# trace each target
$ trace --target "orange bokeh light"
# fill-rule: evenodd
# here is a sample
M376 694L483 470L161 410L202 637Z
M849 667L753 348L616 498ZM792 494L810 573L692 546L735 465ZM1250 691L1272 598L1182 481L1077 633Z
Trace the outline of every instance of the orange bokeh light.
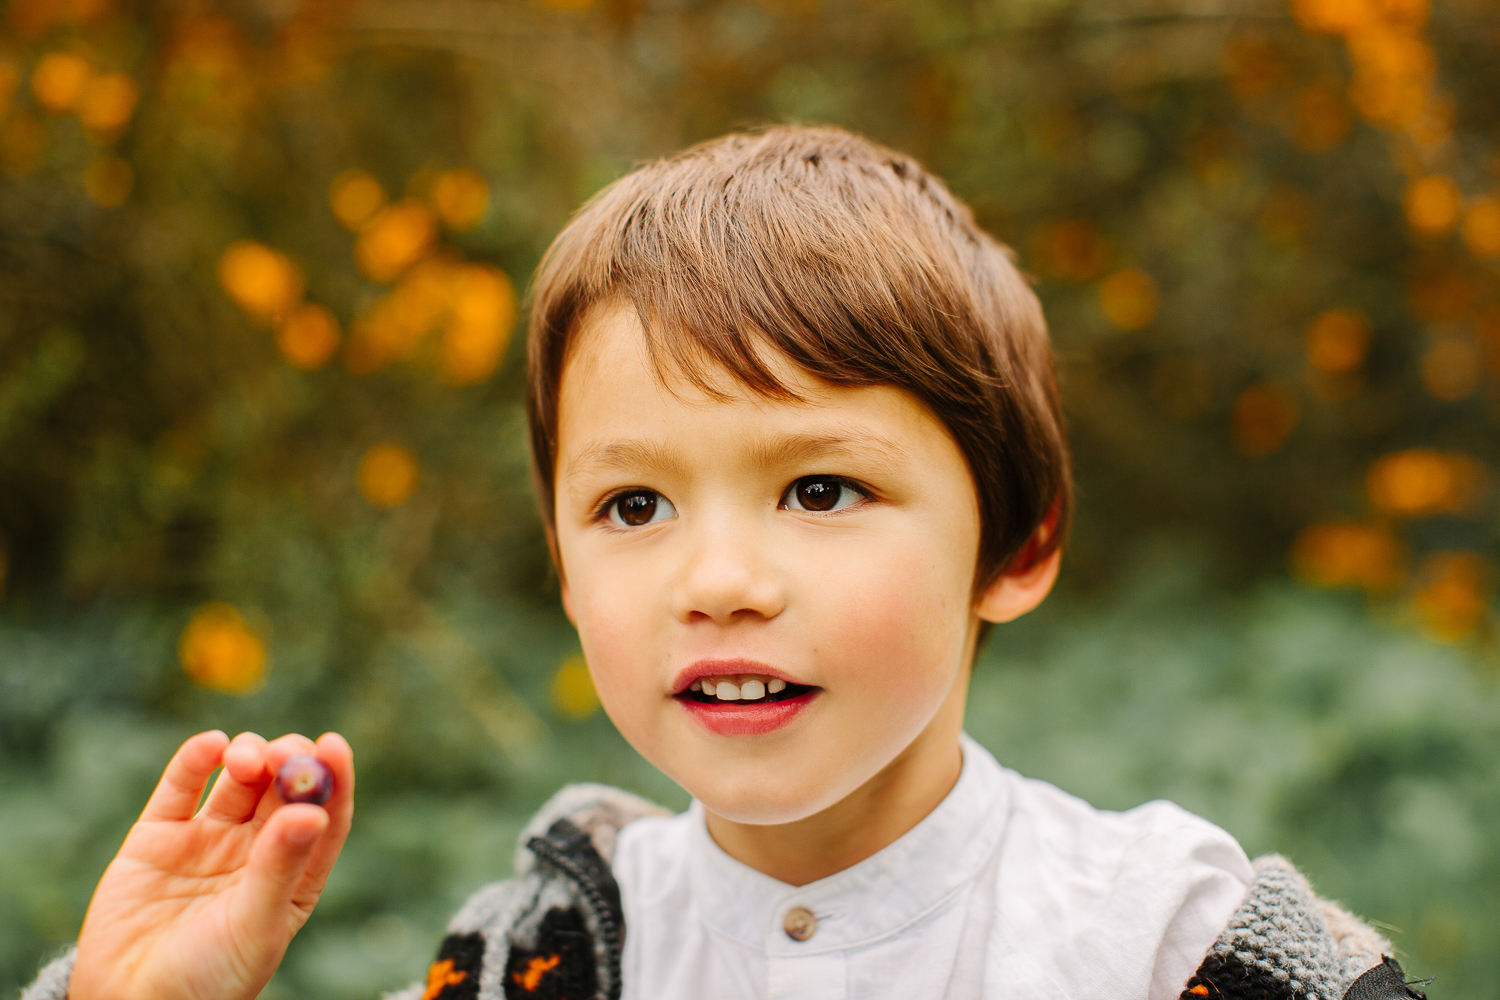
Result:
M338 321L327 307L314 303L304 303L293 310L277 328L276 340L278 348L285 359L293 365L304 370L315 370L325 365L337 350L341 338Z
M1435 553L1425 559L1417 574L1418 587L1412 597L1412 605L1425 631L1435 639L1445 642L1459 642L1474 634L1488 617L1490 597L1493 591L1494 570L1484 558L1473 552L1451 551Z
M1107 317L1120 329L1130 331L1144 328L1155 319L1159 306L1159 293L1155 281L1149 274L1137 268L1128 268L1112 275L1099 284L1100 303Z
M357 477L359 491L368 502L379 508L392 508L405 502L415 490L419 477L419 466L411 452L402 446L387 442L370 447L361 460Z
M1481 465L1466 456L1441 453L1425 449L1411 449L1384 456L1372 464L1367 476L1367 489L1371 502L1377 510L1393 516L1418 517L1457 512L1473 504L1483 495L1484 475Z
M1291 565L1297 576L1315 585L1329 587L1358 586L1372 593L1387 592L1399 586L1406 574L1406 549L1387 524L1343 522L1313 525L1300 532L1291 549Z
M1475 295L1474 285L1465 274L1456 272L1451 266L1440 264L1423 268L1413 275L1408 290L1408 302L1414 316L1423 322L1432 323L1452 322L1461 319L1471 308Z
M1236 401L1231 418L1231 440L1237 452L1252 457L1263 457L1281 450L1300 420L1300 407L1296 399L1284 390L1270 384L1260 384L1246 389Z
M517 317L516 295L508 277L498 269L484 265L474 265L462 269L455 277L451 317L440 346L443 376L452 384L472 384L486 379L497 370L502 360Z
M1363 363L1370 343L1370 322L1361 311L1347 307L1326 310L1315 317L1308 326L1306 344L1308 362L1315 369L1330 374L1342 374L1357 370Z
M1479 347L1469 338L1453 336L1445 336L1435 340L1424 353L1420 367L1420 373L1424 386L1433 397L1450 402L1462 399L1472 394L1478 386L1482 375L1483 360Z
M76 54L64 52L51 52L39 59L31 78L32 91L39 104L52 111L68 111L77 106L94 78L94 70L87 60Z
M242 30L233 19L222 16L183 16L176 24L163 81L182 98L207 110L213 108L221 113L244 102L250 95L249 81L241 71L246 60L247 41Z
M396 287L376 302L353 326L346 356L346 366L356 374L367 374L412 354L424 338L437 327L450 308L452 296L455 265L442 256L422 261L405 275Z
M1432 89L1436 63L1431 47L1407 24L1398 20L1374 20L1348 35L1346 43L1355 68L1354 78L1350 86L1350 96L1356 108L1370 121L1389 127L1414 127L1435 108L1436 96Z
M78 118L90 131L103 136L111 136L120 131L127 125L134 113L140 96L139 86L134 79L125 74L111 73L94 78L83 93L78 104Z
M287 314L300 300L303 289L302 279L286 256L258 242L245 240L236 242L226 249L219 261L218 274L221 285L236 303L255 320L268 323Z
M1350 85L1349 92L1352 103L1365 118L1374 123L1391 127L1412 126L1418 122L1429 101L1429 87L1425 81L1413 77L1372 74L1358 74Z
M1430 0L1378 0L1377 6L1385 21L1404 30L1413 32L1422 30L1430 15Z
M1424 84L1435 72L1435 59L1431 47L1420 37L1408 31L1382 24L1377 24L1351 34L1347 40L1350 54L1355 64L1357 72L1381 78L1407 80Z
M488 378L502 363L517 316L516 293L507 275L490 265L460 264L441 256L423 260L405 274L398 284L353 325L345 357L347 367L356 374L367 374L414 354L430 332L443 329L436 360L443 380L456 385L471 384Z
M1500 198L1492 194L1474 198L1464 216L1462 234L1465 243L1475 256L1485 258L1500 256Z
M1344 34L1368 25L1375 15L1371 0L1292 0L1292 9L1294 16L1304 29L1310 32L1329 34Z
M1403 194L1403 208L1407 219L1412 228L1423 235L1434 236L1444 233L1451 229L1458 220L1464 199L1456 184L1448 177L1441 175L1430 175L1411 181Z
M571 719L580 720L588 717L598 710L600 703L586 663L582 656L573 656L564 660L553 677L552 686L553 703L563 715Z
M1292 130L1293 141L1303 150L1318 153L1327 152L1339 146L1351 131L1352 117L1347 103L1339 93L1327 86L1315 84L1302 89L1295 100Z
M1429 0L1291 0L1293 15L1308 33L1342 36L1355 71L1347 90L1350 102L1360 115L1374 124L1403 131L1412 145L1422 150L1434 150L1448 139L1452 131L1452 104L1435 88L1436 60L1423 32L1430 13ZM1294 140L1309 150L1333 148L1347 129L1339 104L1319 97L1295 108ZM1427 228L1433 215L1442 212L1429 203L1429 213L1413 212L1408 201L1408 217L1419 232L1446 231L1446 225Z
M1251 37L1237 37L1232 39L1223 52L1222 63L1234 92L1241 98L1252 98L1269 90L1285 77L1285 67L1278 46L1266 39Z
M1108 263L1110 248L1107 240L1094 223L1084 219L1070 219L1052 225L1045 230L1036 247L1039 267L1047 274L1068 281L1084 281L1097 276Z
M104 13L113 6L112 0L11 0L8 12L10 22L20 35L33 39L58 26L83 23L93 19Z
M14 176L27 174L37 169L46 156L48 139L47 131L36 118L28 114L18 113L10 116L0 128L0 164L7 174Z
M385 204L387 198L385 190L375 178L366 171L357 168L341 172L330 185L329 192L330 206L341 224L355 232L372 219Z
M427 253L437 232L431 211L419 201L407 198L393 203L380 210L361 230L354 249L355 260L361 271L370 279L379 282L390 282Z
M184 670L195 683L211 689L237 694L246 694L259 688L265 676L266 650L263 640L247 625L239 611L225 602L214 602L199 609L182 632L179 641L179 657Z
M429 200L444 224L452 230L461 231L471 229L479 223L487 209L490 201L490 192L488 184L480 173L472 169L462 168L442 172L433 180L429 193Z

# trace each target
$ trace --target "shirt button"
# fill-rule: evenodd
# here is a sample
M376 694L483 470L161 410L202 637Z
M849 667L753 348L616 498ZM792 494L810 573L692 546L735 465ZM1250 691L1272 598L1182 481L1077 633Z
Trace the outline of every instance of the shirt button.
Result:
M807 908L801 906L797 906L790 909L785 916L783 926L785 933L793 940L803 942L812 938L816 932L818 924L816 916Z

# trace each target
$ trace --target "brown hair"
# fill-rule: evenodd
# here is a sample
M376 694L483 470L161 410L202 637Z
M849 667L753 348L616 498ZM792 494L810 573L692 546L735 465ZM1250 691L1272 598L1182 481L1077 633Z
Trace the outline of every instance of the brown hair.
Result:
M666 360L706 392L709 367L720 366L752 390L777 398L795 398L766 368L757 347L767 341L808 372L838 386L898 386L922 400L947 427L970 466L982 521L975 594L1008 567L1047 556L1065 537L1071 505L1071 478L1051 352L1039 302L1015 268L1008 249L978 228L969 209L912 159L839 129L784 126L726 136L644 166L611 184L581 208L545 254L534 283L530 326L528 400L534 477L545 523L554 525L558 390L571 335L587 309L610 298L628 302L636 309L656 363ZM1056 525L1041 548L1025 544L1043 521Z

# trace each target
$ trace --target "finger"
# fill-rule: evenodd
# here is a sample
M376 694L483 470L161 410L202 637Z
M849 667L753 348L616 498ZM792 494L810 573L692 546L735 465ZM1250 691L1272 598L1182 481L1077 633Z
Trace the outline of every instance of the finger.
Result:
M292 804L277 810L256 836L247 866L245 890L236 907L247 940L261 941L283 948L306 914L306 909L295 922L289 923L291 901L303 879L310 855L328 827L328 814L322 808L308 804Z
M328 828L313 849L306 871L306 889L315 893L321 890L341 850L352 823L355 776L351 748L342 736L336 733L324 733L316 742L316 754L334 773L334 792L324 806L330 820Z
M265 764L266 740L257 734L246 732L237 735L223 753L224 767L208 796L200 815L226 823L241 823L255 814L258 805L271 779Z
M224 766L238 782L249 784L269 780L265 756L268 743L266 739L253 732L244 732L234 738L224 753Z
M314 754L316 748L312 740L300 734L286 734L267 744L264 757L266 772L273 789L276 776L284 764L293 756ZM255 814L256 822L264 822L274 811L285 805L279 794L267 794L261 798Z
M298 755L310 755L315 753L316 747L312 740L300 734L288 734L271 741L266 748L266 765L270 774L274 776L290 757Z
M208 779L219 764L228 741L227 735L216 730L197 734L185 741L174 755L141 815L142 821L168 821L189 819L194 815Z

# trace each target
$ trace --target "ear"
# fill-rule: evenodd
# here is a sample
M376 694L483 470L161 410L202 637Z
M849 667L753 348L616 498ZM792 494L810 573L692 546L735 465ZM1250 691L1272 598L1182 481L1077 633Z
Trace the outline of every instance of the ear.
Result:
M1044 559L1033 561L1023 567L1007 571L998 576L981 595L976 605L976 612L981 619L994 623L1009 622L1036 608L1049 593L1055 583L1060 569L1061 549L1057 549Z
M1057 578L1060 566L1061 546L1057 546L1047 557L1038 559L1037 554L1053 537L1058 528L1061 514L1061 496L1055 497L1048 511L1007 567L987 588L976 603L976 612L981 619L996 624L1013 620L1036 608L1050 592Z
M1005 571L981 595L975 610L986 622L1011 622L1038 606L1052 591L1052 584L1058 582L1058 569L1062 564L1062 550L1060 546L1044 559L1036 559L1032 554L1043 547L1058 527L1058 505L1053 504L1052 508Z
M571 624L576 628L577 622L572 603L570 589L565 580L560 577L560 592L562 605L566 615Z

